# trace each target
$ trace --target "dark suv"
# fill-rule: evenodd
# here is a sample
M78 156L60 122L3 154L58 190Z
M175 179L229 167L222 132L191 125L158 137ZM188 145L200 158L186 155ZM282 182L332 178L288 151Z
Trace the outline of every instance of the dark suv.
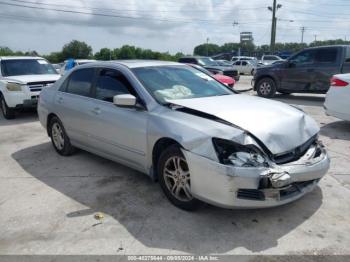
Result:
M257 69L252 82L253 87L257 92L259 96L266 97L273 97L277 91L278 92L283 94L298 93L326 93L329 89L331 77L335 74L346 73L350 73L350 46L326 46L320 47L309 48L292 55L287 61L269 66L261 67Z
M236 70L231 66L221 66L214 60L209 57L195 56L187 56L189 57L184 57L179 59L178 62L182 63L199 65L203 67L214 74L222 74L233 78L237 81L239 81L240 77L240 76L237 70Z

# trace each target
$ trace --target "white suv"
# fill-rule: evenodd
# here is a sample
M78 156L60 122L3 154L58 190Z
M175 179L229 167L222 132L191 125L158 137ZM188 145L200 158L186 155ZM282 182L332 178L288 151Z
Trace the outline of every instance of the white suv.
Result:
M38 98L41 90L58 80L60 76L49 62L42 58L38 57L0 57L0 103L3 114L6 119L14 119L16 109L31 107L36 107Z

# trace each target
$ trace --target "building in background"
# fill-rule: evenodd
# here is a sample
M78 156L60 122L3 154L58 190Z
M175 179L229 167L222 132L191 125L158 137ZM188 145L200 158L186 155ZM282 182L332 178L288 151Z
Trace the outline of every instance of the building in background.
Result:
M252 44L254 39L253 37L253 33L251 32L241 32L240 35L240 43L243 44Z

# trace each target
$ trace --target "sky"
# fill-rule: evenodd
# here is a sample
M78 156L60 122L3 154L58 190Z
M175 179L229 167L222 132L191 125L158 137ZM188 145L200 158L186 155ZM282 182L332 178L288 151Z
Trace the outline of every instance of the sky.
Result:
M206 42L208 37L210 43L221 44L228 42L239 42L239 33L243 31L253 32L255 45L270 44L271 22L272 13L267 8L272 5L273 0L97 0L0 0L0 46L6 46L14 50L28 51L35 50L42 54L60 50L64 44L74 39L87 42L96 53L102 47L116 48L126 44L159 51L173 53L180 52L191 54L196 45ZM350 40L350 0L276 0L282 7L277 10L277 31L276 42L301 42L301 27L305 27L304 42L341 38Z

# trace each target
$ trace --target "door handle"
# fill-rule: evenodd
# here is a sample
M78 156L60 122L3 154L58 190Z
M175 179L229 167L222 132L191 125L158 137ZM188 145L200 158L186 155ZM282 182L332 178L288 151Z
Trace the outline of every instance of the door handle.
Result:
M94 114L97 115L101 113L101 109L97 107L92 110L90 111Z

